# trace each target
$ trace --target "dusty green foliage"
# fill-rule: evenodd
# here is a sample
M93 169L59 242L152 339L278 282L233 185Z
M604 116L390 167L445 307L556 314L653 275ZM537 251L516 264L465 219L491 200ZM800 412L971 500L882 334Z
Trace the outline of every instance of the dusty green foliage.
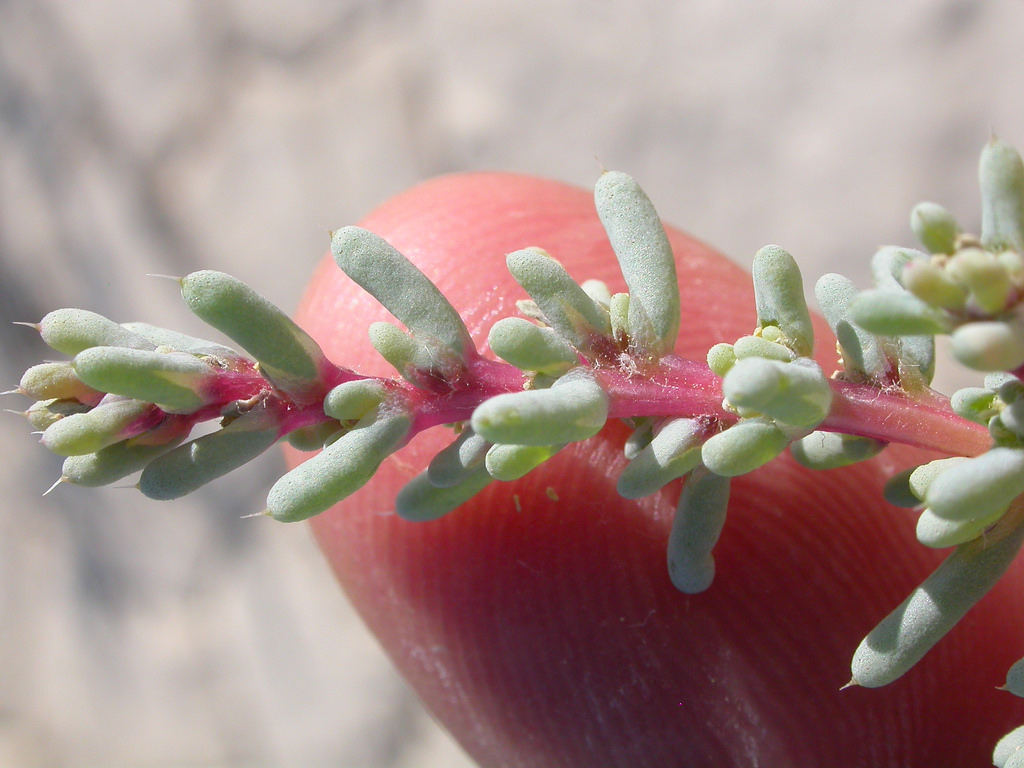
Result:
M927 390L935 369L934 335L949 334L955 358L989 374L982 386L962 390L951 399L954 416L987 427L993 446L979 456L945 458L898 474L885 488L890 503L920 509L916 534L924 546L956 548L941 566L864 640L853 661L854 683L879 686L904 674L991 587L1010 564L1024 538L1024 381L1024 254L1024 164L1015 149L993 139L980 156L981 236L966 234L949 211L934 202L916 206L909 221L925 251L886 245L871 258L874 287L862 292L840 275L825 275L814 293L840 348L841 370L825 372L814 360L814 335L798 266L787 250L771 244L754 255L752 274L758 323L748 334L710 347L706 368L671 354L686 319L681 313L675 258L654 207L635 180L619 172L604 173L596 184L595 204L629 291L614 294L600 281L577 282L554 257L534 246L507 255L507 267L527 295L516 303L523 316L501 319L490 331L489 346L505 363L482 358L458 312L420 270L381 237L354 226L332 232L331 248L337 265L390 311L398 323L377 322L369 328L370 341L401 378L371 378L337 367L285 314L241 281L217 271L195 272L180 280L185 305L245 350L140 323L120 324L87 310L59 309L33 325L51 348L73 359L30 367L15 391L36 401L24 413L48 448L65 457L61 481L93 487L140 472L139 489L154 499L178 498L250 460L284 436L299 449L320 452L279 479L270 490L266 513L280 521L296 521L324 511L361 488L385 460L423 429L449 424L456 436L395 498L396 514L423 523L449 514L493 482L517 481L570 445L595 436L613 416L632 427L617 491L628 499L668 492L682 478L682 491L667 547L669 579L690 594L710 588L714 574L713 547L725 523L731 478L757 470L787 450L806 467L828 470L871 458L900 437L877 416L858 414L857 403L883 397L905 410L936 400ZM1002 767L1024 763L1020 728L999 743L994 762ZM220 428L189 442L192 427L213 419ZM1022 694L1024 674L1015 664L1005 688ZM707 394L717 376L722 392Z

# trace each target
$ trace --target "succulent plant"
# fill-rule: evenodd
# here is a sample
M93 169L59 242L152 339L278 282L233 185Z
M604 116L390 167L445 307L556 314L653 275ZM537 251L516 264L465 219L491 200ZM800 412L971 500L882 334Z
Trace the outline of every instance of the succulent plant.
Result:
M520 479L571 443L588 440L613 419L628 425L627 466L617 483L622 497L641 498L685 477L667 551L668 577L680 591L695 595L713 586L713 550L728 511L731 478L755 471L787 450L807 468L831 469L874 457L895 442L957 454L894 476L885 492L890 502L919 509L918 537L924 546L954 549L936 571L866 637L852 660L852 684L875 688L898 679L956 624L1008 569L1024 538L1024 164L1015 149L993 138L981 155L982 232L966 235L944 207L922 202L910 216L923 250L883 247L872 261L876 287L860 292L842 275L826 275L817 282L816 297L841 352L841 369L827 372L813 359L815 341L799 268L790 253L775 245L760 249L752 262L757 322L748 335L712 345L705 360L687 360L672 353L677 334L686 332L672 250L651 201L629 175L606 171L596 183L595 204L629 291L614 294L600 281L576 282L555 258L535 246L509 253L506 266L529 298L518 303L520 315L495 322L488 341L498 361L477 350L458 312L419 270L389 243L367 230L348 226L332 233L331 249L338 267L377 299L401 324L374 323L369 329L372 344L398 374L390 378L366 376L329 360L311 337L254 290L220 271L200 271L179 280L186 307L237 344L237 349L140 323L119 324L87 310L58 309L34 325L48 346L71 359L32 366L15 391L36 401L25 413L46 448L65 458L60 481L88 486L109 484L140 471L138 489L153 499L176 499L248 462L282 439L317 454L276 481L269 492L265 514L284 522L318 515L368 482L384 460L426 429L451 429L454 439L395 498L396 513L411 521L435 520L457 508L490 483ZM984 386L959 391L949 402L928 388L935 368L934 336L949 334L953 356L964 365L988 373ZM1019 728L1000 742L993 759L1000 766L1018 765L1024 739ZM1018 664L1009 673L1006 690L1024 696ZM220 428L189 441L194 426L211 420Z

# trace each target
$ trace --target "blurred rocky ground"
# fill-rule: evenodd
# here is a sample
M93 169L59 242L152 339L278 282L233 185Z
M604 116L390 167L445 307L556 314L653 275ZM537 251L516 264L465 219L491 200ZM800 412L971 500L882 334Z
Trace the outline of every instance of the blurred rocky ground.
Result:
M865 282L867 259L880 243L910 243L906 213L921 198L934 198L977 227L976 157L990 130L1024 145L1024 68L1020 64L1024 6L1019 0L867 0L857 3L636 0L628 4L572 0L467 3L462 0L252 1L0 0L0 382L13 387L25 367L47 354L34 334L9 321L35 321L51 308L72 305L198 332L169 283L145 277L211 267L236 274L290 310L333 227L356 221L375 204L426 176L461 170L500 169L539 173L590 186L601 164L633 173L666 217L743 262L765 242L781 242L799 257L809 284L823 271L841 271ZM469 765L398 680L337 589L304 528L239 518L259 508L280 461L274 456L172 506L147 501L130 489L82 490L64 486L42 499L60 464L35 445L23 421L8 415L0 429L0 766L331 766L386 768ZM16 411L27 404L11 396L3 404Z

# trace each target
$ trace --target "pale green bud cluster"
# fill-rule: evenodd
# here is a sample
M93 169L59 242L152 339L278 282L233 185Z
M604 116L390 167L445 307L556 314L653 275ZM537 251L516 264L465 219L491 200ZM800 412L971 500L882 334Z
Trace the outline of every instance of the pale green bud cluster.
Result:
M981 371L1008 371L1024 365L1024 318L1020 303L1024 286L1024 165L1017 150L994 138L983 150L979 167L982 202L982 229L980 238L964 234L949 212L934 203L923 203L913 210L910 224L928 252L906 251L891 275L896 280L861 295L853 305L853 316L858 325L875 333L892 336L950 334L952 354L964 365Z
M938 570L864 640L853 661L853 683L870 686L887 684L904 673L990 589L1016 556L1023 536L1019 502L1024 490L1024 387L1018 375L1024 365L1024 310L1021 303L1024 282L1024 165L1017 150L993 138L982 152L979 168L982 203L981 236L966 235L950 212L935 203L921 203L911 213L911 227L927 252L891 247L882 248L871 262L876 288L859 294L843 277L827 276L818 282L818 301L838 338L848 380L873 381L878 387L893 382L910 392L930 382L934 364L932 336L950 334L952 355L967 367L991 372L983 386L958 391L949 402L956 416L987 427L993 446L980 456L943 459L900 473L888 483L885 494L890 503L921 509L915 533L922 544L935 548L957 547ZM1000 741L993 759L998 766L1024 764L1022 728ZM1019 667L1008 676L1007 689L1021 691Z
M813 331L802 288L802 277L793 256L778 246L767 246L755 255L753 276L758 325L754 333L731 344L718 343L708 351L708 366L721 378L725 407L739 415L741 421L708 439L702 449L702 462L714 472L729 477L747 473L769 462L792 444L792 453L805 465L816 468L832 468L872 457L885 446L877 441L813 430L829 415L833 396L828 377L810 356L813 351ZM850 326L859 360L874 351L866 340L861 343Z

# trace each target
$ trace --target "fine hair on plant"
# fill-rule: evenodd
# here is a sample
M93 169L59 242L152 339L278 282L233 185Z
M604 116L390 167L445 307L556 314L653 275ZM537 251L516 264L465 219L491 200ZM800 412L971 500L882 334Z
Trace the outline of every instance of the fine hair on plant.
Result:
M478 351L459 313L424 274L387 241L365 229L347 226L331 233L331 251L339 268L383 305L397 320L369 325L371 344L397 372L393 377L368 376L329 359L309 335L253 289L227 274L205 269L179 280L185 306L237 346L233 347L142 323L118 323L88 310L59 308L32 325L48 346L69 359L29 367L14 391L35 401L24 413L46 448L64 458L59 482L101 487L138 473L137 489L152 499L177 499L249 462L282 439L315 455L278 479L269 490L265 515L289 523L324 512L368 482L384 460L426 429L449 430L452 441L394 497L395 512L413 524L449 514L489 484L522 478L571 443L588 440L615 419L630 427L617 492L629 500L648 496L684 478L667 546L666 578L687 595L713 588L714 550L728 512L731 479L763 467L785 451L810 469L831 469L873 458L893 442L939 451L948 456L898 473L884 487L888 503L918 510L917 537L923 546L951 550L936 570L866 636L852 658L850 685L877 687L895 681L923 657L1008 570L1024 540L1024 165L1016 149L993 137L980 153L981 232L967 234L948 210L930 201L914 207L909 221L921 248L883 246L871 260L874 287L862 291L843 275L825 274L815 284L815 298L840 350L839 370L824 370L813 358L816 342L798 264L784 248L772 244L756 252L752 267L757 322L748 335L718 341L700 361L672 353L682 322L675 258L655 208L636 182L623 172L604 172L596 183L595 206L629 290L615 294L601 281L576 282L553 256L531 243L507 255L506 266L523 291L515 315L495 322L487 339L496 360ZM983 386L962 389L948 399L931 390L937 335L948 335L954 360L985 375ZM1001 768L1024 765L1024 725L999 741L992 760ZM1009 670L1004 689L1024 697L1024 659ZM207 421L217 428L190 439L193 428Z

